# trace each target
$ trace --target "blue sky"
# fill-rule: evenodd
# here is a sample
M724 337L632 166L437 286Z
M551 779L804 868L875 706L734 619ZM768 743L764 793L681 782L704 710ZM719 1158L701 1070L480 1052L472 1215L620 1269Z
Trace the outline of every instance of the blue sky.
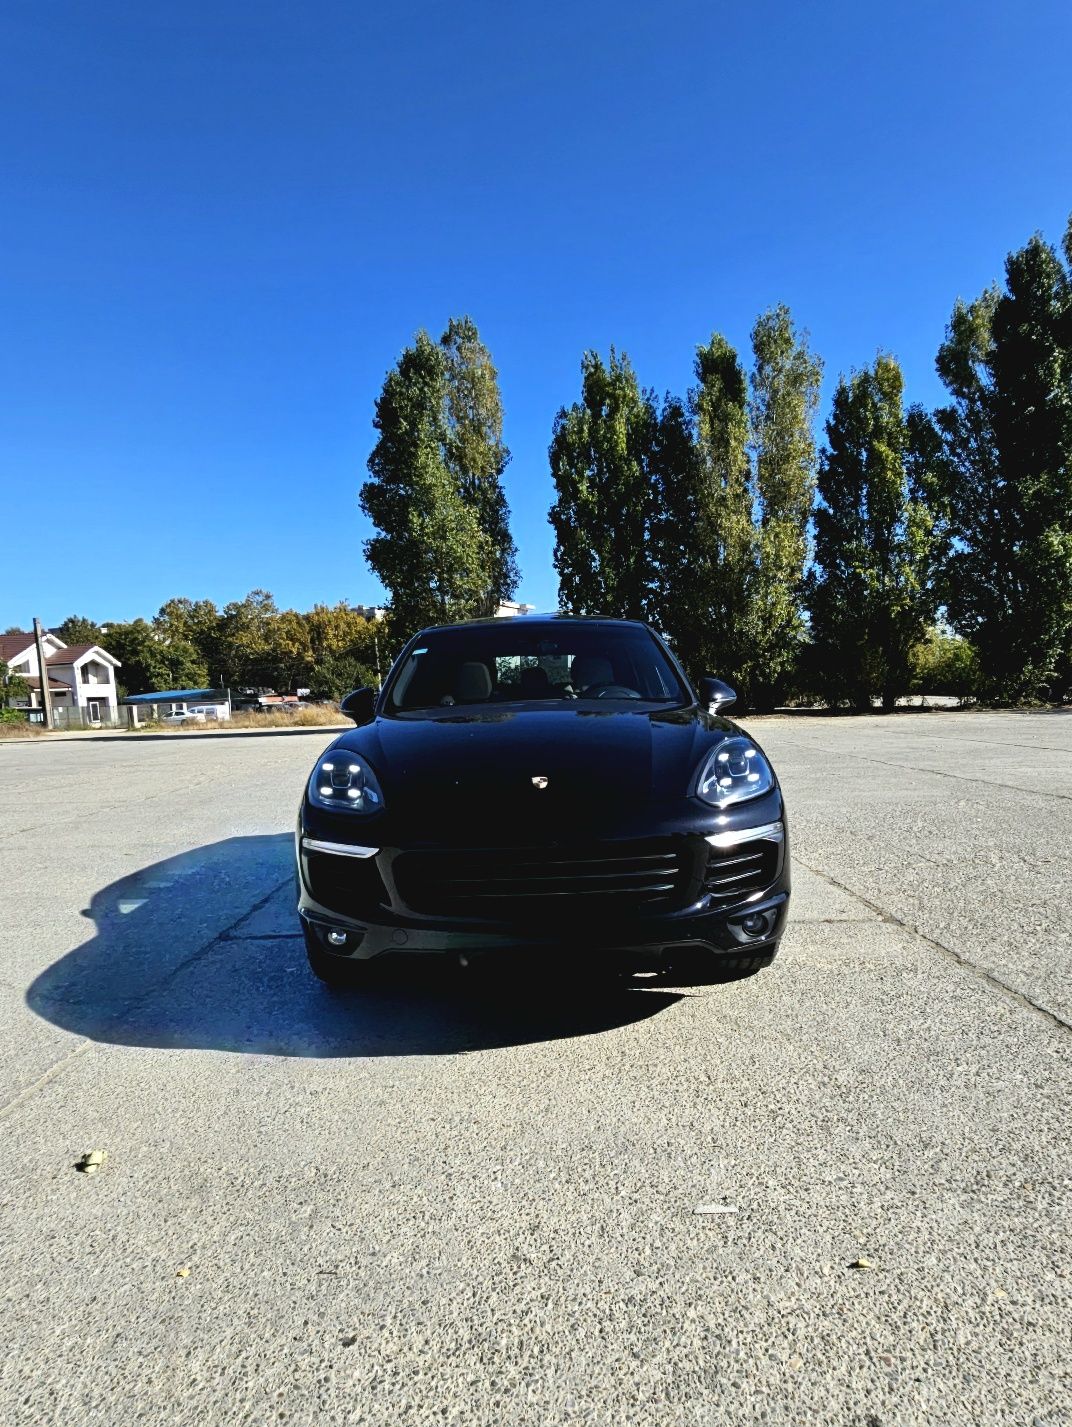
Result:
M360 550L367 529L356 507L382 375L420 325L438 333L452 312L473 315L500 368L512 462L506 477L528 600L554 606L546 451L555 409L576 398L581 351L617 344L658 391L687 387L694 345L719 328L742 348L758 311L786 300L826 363L827 381L885 348L904 362L910 399L939 398L932 360L955 296L972 297L1000 274L1003 255L1039 228L1057 242L1072 204L1072 8L1066 1L859 4L589 0L372 6L344 0L6 1L0 16L0 456L6 536L0 567L0 627L79 612L101 619L147 615L177 593L226 601L261 585L285 605L378 597Z

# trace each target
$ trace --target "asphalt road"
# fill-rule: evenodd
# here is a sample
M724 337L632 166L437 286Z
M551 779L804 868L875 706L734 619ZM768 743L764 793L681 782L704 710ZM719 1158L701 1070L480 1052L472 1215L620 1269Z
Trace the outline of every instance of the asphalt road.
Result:
M568 977L517 992L413 983L371 998L331 995L307 975L291 909L289 836L301 782L326 735L0 744L4 914L0 920L1 1424L129 1427L285 1423L550 1427L554 1424L939 1424L1072 1423L1072 1263L1069 1207L1072 1058L1072 715L934 715L755 722L791 799L796 865L793 921L777 965L753 979L698 991L637 990L580 996ZM74 1171L79 1155L101 1147L109 1159L93 1177Z

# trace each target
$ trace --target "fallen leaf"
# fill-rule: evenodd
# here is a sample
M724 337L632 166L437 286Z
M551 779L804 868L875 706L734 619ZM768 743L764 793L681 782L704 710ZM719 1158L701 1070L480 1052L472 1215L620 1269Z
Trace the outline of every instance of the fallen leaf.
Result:
M86 1174L94 1174L100 1169L107 1159L107 1150L93 1150L83 1154L74 1167L80 1172Z
M190 1266L181 1266L176 1272L176 1278L184 1278L188 1277L191 1271Z
M868 1258L862 1256L851 1262L848 1267L859 1270L867 1270L872 1269L874 1265Z

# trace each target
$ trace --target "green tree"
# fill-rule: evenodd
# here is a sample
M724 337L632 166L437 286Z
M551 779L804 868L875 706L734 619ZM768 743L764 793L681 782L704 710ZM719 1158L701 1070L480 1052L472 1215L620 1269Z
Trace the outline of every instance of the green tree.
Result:
M715 334L708 343L697 348L694 367L696 384L689 392L687 405L668 395L660 414L652 464L653 486L652 549L656 575L652 601L653 614L692 676L720 673L744 693L751 670L752 648L750 606L755 560L751 481L747 449L748 425L746 378L735 351L722 335Z
M897 361L880 355L872 367L839 381L827 426L827 446L820 459L818 489L821 502L815 517L815 562L809 578L810 625L823 692L832 700L848 699L857 709L869 709L872 694L881 694L883 709L890 710L911 684L912 654L935 615L932 578L936 547L933 517L909 450L909 425L903 410L903 378Z
M385 660L389 661L393 645L388 622L368 620L344 601L334 606L318 604L303 616L307 626L313 666L308 678L310 690L318 697L337 698L364 683L376 687Z
M689 571L693 564L693 534L700 524L703 493L689 412L681 399L668 394L658 417L650 462L652 513L650 535L650 548L653 576L648 615L654 625L670 640L677 654L689 671L703 670L708 632L708 602L702 579L690 580Z
M177 689L206 687L207 671L196 650L187 642L179 640L164 642L151 624L142 617L127 623L108 624L107 650L121 661L120 681L124 691L129 694Z
M964 702L976 698L979 685L979 669L976 651L967 641L936 625L927 631L923 640L912 652L912 691L924 695L944 695L954 697Z
M496 553L475 509L462 492L446 455L450 434L447 412L447 358L443 350L422 331L388 374L376 405L375 428L380 435L367 463L371 478L360 490L360 506L379 532L365 543L366 561L387 588L395 627L406 637L423 625L465 618L487 611L490 572Z
M823 364L808 349L806 338L795 330L788 307L781 305L761 315L751 332L754 358L749 407L754 478L757 557L748 595L748 644L751 673L749 688L752 701L760 708L771 708L785 692L805 634L804 577L808 556L808 532L815 489L816 451L813 428Z
M318 661L330 654L344 652L363 640L372 623L344 600L333 606L318 603L303 615L307 628L310 647L314 660Z
M992 289L972 304L957 303L935 365L953 400L933 415L941 446L939 512L949 535L941 591L951 625L977 648L984 696L1012 702L1064 681L1072 666L1072 225L1071 221L1064 242L1065 260L1037 235L1006 260L1004 289Z
M225 684L230 687L248 687L287 691L301 685L313 664L308 627L303 616L292 610L279 611L270 592L258 589L250 592L243 600L231 602L224 608L219 624L218 655Z
M715 334L707 345L697 348L695 367L696 384L689 393L701 485L695 531L685 537L692 554L680 576L681 582L698 583L703 604L702 665L693 672L725 674L746 701L753 678L755 638L753 614L757 545L753 523L753 488L747 448L749 434L746 378L736 352L723 336Z
M582 359L582 393L580 402L559 411L554 424L549 460L557 497L548 515L555 534L554 562L559 578L561 606L572 612L645 619L649 613L654 577L649 540L652 511L652 462L660 425L654 395L641 389L629 360L612 349L607 364L593 351Z
M7 709L13 704L28 699L30 687L26 680L19 674L12 673L6 662L0 661L0 709Z
M95 622L83 616L70 615L52 631L68 646L83 644L101 644L102 634L100 626Z
M279 611L269 625L266 655L263 667L263 682L278 691L291 692L300 687L306 687L313 663L308 627L303 616L293 609Z
M166 601L153 618L154 629L165 643L176 642L192 645L208 670L209 678L222 685L221 615L214 602L207 599L193 600L183 596Z
M375 663L357 652L342 651L325 654L314 666L309 675L309 686L312 697L319 699L330 699L338 701L349 692L362 687L376 688L378 683Z
M487 347L481 342L477 327L469 317L452 318L439 342L445 358L446 441L443 458L465 503L475 511L481 530L488 537L491 553L482 613L494 614L501 600L512 598L518 585L517 551L509 528L509 511L501 480L511 456L503 441L503 409L497 374Z

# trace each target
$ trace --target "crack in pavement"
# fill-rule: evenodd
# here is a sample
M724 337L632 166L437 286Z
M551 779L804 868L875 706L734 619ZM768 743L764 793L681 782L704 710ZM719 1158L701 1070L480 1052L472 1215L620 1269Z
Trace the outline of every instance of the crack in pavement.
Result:
M979 777L962 775L946 771L931 769L918 763L906 764L843 750L837 751L817 744L786 739L787 744L806 750L820 752L836 758L850 758L914 773L939 777L1020 792L1029 795L1072 802L1072 794L1049 792Z
M808 864L794 851L794 861L822 880L853 897L876 914L885 923L897 926L914 936L1022 1008L1031 1011L1065 1032L1072 1032L1072 1023L1034 1000L1030 996L1005 982L961 953L899 917L830 874Z
M222 942L254 942L288 940L303 940L302 932L255 934L257 933L239 934L230 932L222 934L219 939Z
M1025 744L1002 739L990 739L968 738L958 735L951 737L943 737L937 733L917 734L902 728L885 727L881 731L884 735L915 740L921 737L929 737L937 744L945 744L958 748L968 744L1004 748L1016 748L1034 752L1053 752L1072 757L1072 750L1061 746L1037 743Z

